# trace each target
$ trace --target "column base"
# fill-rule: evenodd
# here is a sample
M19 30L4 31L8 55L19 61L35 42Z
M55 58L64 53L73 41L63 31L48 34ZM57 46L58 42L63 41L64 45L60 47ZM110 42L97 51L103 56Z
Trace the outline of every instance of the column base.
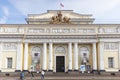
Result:
M23 72L30 72L27 70L23 70Z
M76 72L78 72L78 70L76 69L73 70Z
M105 70L99 70L99 72L105 72Z
M92 73L96 74L97 72L98 74L98 70L92 70Z
M68 69L68 72L72 72L72 70L70 69Z
M53 70L48 70L48 72L53 72Z
M46 72L48 71L46 70L42 70Z
M15 72L21 72L21 70L15 70Z
M106 71L104 70L99 70L98 73L100 75L104 74Z

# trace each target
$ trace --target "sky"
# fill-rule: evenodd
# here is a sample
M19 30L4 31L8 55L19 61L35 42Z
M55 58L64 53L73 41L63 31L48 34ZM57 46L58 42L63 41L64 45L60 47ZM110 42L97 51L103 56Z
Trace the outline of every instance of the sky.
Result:
M58 9L67 10L72 10L76 13L83 14L92 14L95 19L95 24L120 24L120 0L0 0L0 24L26 24L25 18L27 18L27 15L30 14L39 14L46 13L48 9L49 10L60 10ZM60 4L61 2L64 6L65 7L61 7Z

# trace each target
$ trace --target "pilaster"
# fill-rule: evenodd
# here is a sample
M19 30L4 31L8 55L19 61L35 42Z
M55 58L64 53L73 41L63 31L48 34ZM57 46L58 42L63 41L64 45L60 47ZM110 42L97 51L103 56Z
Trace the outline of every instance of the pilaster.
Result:
M97 70L97 60L96 56L97 58L96 53L96 43L91 44L93 45L93 51L92 49L93 53L93 72L96 72Z
M78 43L74 43L74 71L78 71Z
M46 62L47 58L47 43L43 43L43 63L41 64L43 64L42 68L45 72L47 68L46 64L47 66L47 60Z
M68 43L68 71L72 71L72 43Z
M24 52L24 71L28 71L28 43L25 43Z
M16 67L16 71L14 72L18 72L22 71L22 43L18 43L17 52L17 56Z
M100 58L99 62L100 60L100 69L99 67L100 72L104 72L105 71L104 68L104 42L100 42L99 46L100 46L99 54Z
M53 43L49 43L49 71L53 71Z
M0 71L1 73L2 61L2 42L0 42Z

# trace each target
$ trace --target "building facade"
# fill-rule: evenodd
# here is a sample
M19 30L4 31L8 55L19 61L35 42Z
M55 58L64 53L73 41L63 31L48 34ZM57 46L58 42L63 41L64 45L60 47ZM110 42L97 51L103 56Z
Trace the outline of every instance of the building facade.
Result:
M50 10L46 12L48 13L38 14L29 14L27 18L26 17L27 24L0 24L0 71L3 72L8 72L27 71L31 70L36 72L37 71L45 70L46 71L58 72L79 71L81 70L81 66L83 65L86 67L85 70L89 69L92 71L96 71L115 72L119 72L120 68L120 25L118 24L93 24L93 23L95 19L91 17L93 16L92 15L86 14L80 14L76 13L71 10Z

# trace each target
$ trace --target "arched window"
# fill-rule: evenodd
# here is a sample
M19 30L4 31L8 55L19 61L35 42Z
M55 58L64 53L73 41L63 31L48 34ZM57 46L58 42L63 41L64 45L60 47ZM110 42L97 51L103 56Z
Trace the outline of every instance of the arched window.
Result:
M42 52L40 47L36 46L32 48L32 56L31 54L32 58L32 62L31 66L33 67L33 71L39 71L40 69L40 58L41 52Z
M81 47L80 50L80 54L81 62L82 64L90 62L89 61L89 51L87 47Z

